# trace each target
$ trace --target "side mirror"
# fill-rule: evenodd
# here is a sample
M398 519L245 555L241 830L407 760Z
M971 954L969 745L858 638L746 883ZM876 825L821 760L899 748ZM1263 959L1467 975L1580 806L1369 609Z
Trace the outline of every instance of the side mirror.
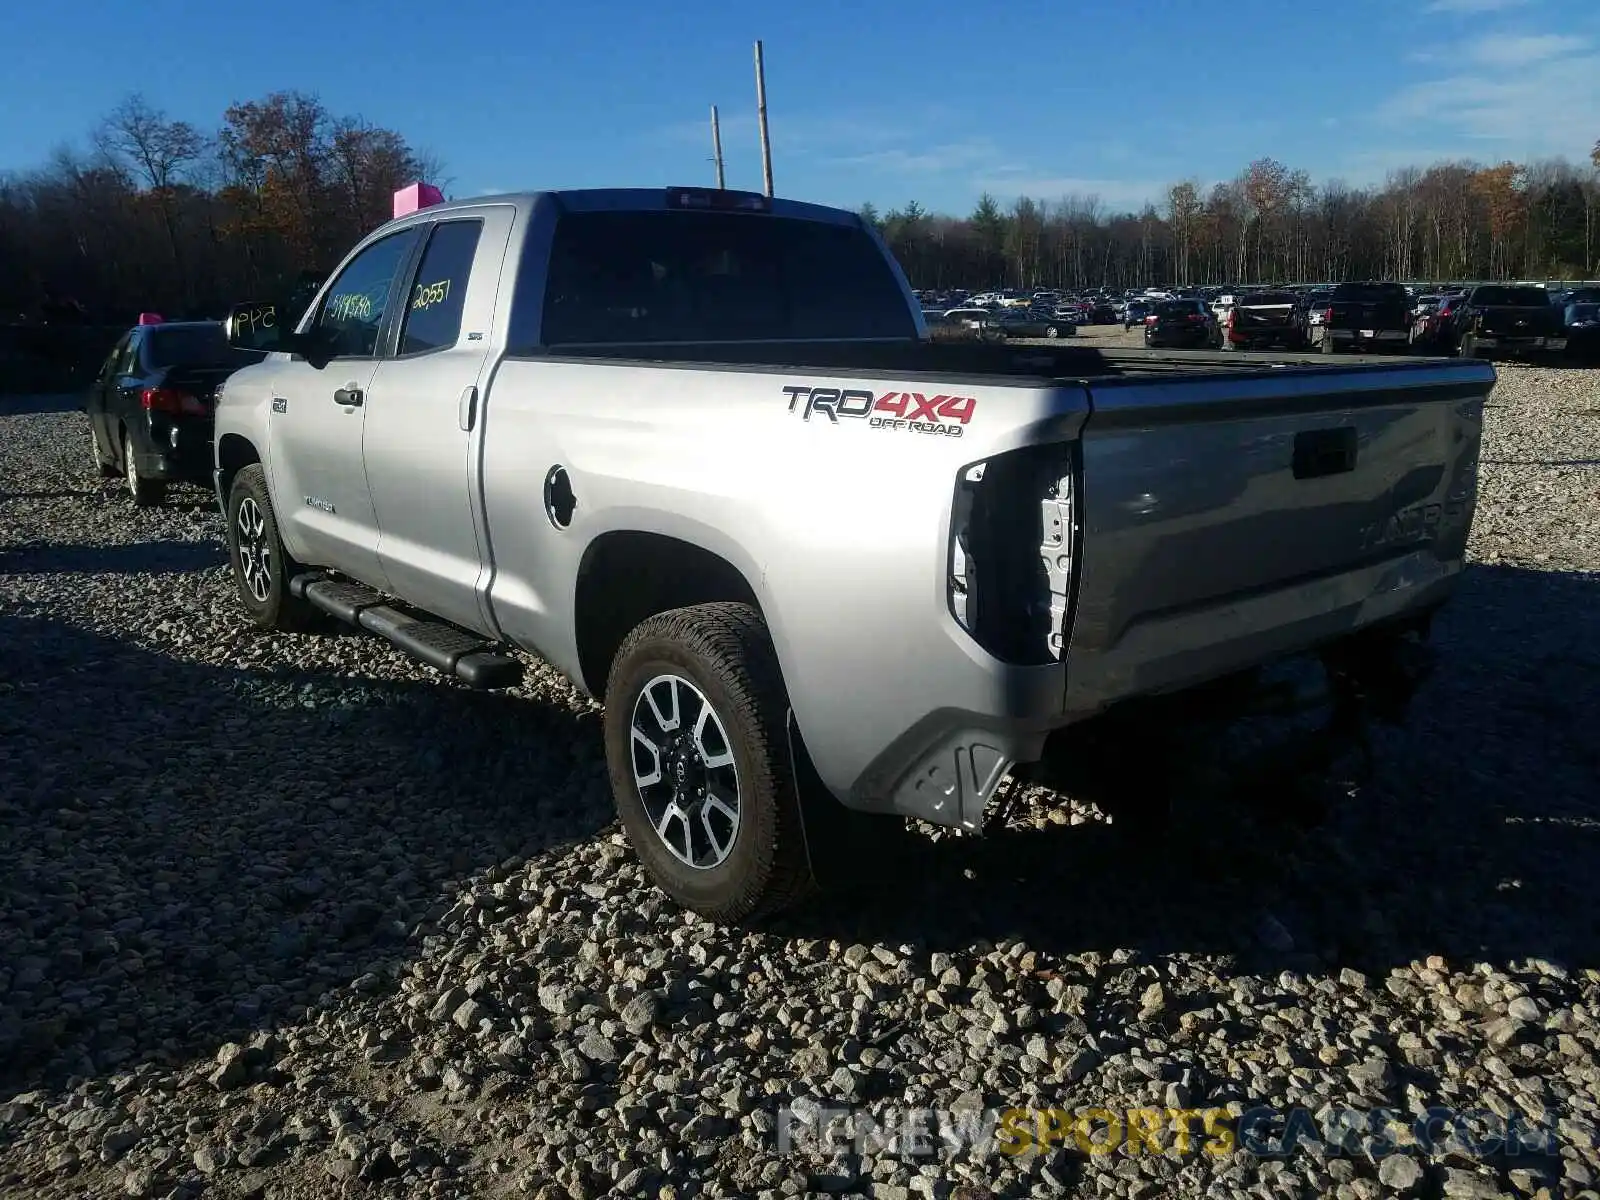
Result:
M232 306L225 323L227 341L233 348L264 352L287 350L293 335L281 324L278 305L268 302L248 302Z

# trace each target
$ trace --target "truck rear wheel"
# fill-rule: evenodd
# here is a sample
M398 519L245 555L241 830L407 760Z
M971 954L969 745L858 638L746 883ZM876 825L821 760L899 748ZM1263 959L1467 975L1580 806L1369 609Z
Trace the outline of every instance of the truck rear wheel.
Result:
M608 765L616 808L633 849L653 882L680 905L716 922L737 923L776 912L800 900L811 884L786 728L788 701L772 642L761 616L747 604L715 603L668 611L649 618L631 632L613 660L607 687L604 728Z
M318 621L317 612L309 603L290 594L287 581L301 569L283 548L262 465L252 464L241 469L235 477L229 493L227 512L227 541L229 556L240 600L255 624L262 629L284 632L300 631L313 627Z

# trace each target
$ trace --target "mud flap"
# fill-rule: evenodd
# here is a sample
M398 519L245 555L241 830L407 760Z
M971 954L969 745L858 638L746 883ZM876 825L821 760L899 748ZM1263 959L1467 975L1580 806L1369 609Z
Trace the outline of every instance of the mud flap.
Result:
M786 724L795 795L811 878L819 891L831 891L860 882L863 878L888 866L881 856L890 851L896 842L895 833L904 833L906 823L900 818L856 811L841 803L819 777L791 709Z

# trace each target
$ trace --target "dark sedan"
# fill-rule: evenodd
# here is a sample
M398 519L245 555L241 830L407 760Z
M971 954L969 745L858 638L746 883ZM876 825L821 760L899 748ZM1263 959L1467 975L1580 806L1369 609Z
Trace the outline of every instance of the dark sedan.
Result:
M1075 334L1076 326L1070 321L1039 313L1016 309L1003 309L993 314L992 332L1001 338L1054 339Z
M1221 328L1209 307L1203 300L1170 300L1157 303L1144 321L1144 342L1147 347L1165 347L1217 349L1222 345Z
M234 371L262 361L263 353L230 348L221 322L172 322L137 326L123 336L104 363L86 398L85 409L90 418L94 463L101 476L122 475L136 506L161 504L169 482L211 483L215 394L224 379Z

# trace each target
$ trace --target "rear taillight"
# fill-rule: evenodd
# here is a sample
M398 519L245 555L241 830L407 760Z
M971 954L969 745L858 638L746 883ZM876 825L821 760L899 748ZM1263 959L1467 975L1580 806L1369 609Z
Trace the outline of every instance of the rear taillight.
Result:
M1063 653L1076 556L1074 487L1076 453L1073 445L1056 443L1010 451L964 468L957 477L947 563L949 608L956 621L987 653L1006 663L1036 665L1059 661Z
M204 415L207 411L203 403L193 395L176 389L166 388L145 388L141 394L141 406L145 411L158 412L174 415Z
M1158 322L1158 317L1152 314L1145 317L1144 320L1145 324L1150 325L1154 325Z
M1321 320L1324 322L1331 322L1333 318L1333 310L1331 307L1324 310L1321 314Z

